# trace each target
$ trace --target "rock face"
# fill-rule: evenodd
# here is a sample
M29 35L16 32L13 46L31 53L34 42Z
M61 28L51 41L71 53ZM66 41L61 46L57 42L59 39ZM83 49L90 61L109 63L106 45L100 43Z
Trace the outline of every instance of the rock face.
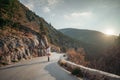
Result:
M28 9L28 8L23 5L17 0L0 0L0 64L8 64L12 62L15 62L21 60L27 59L38 56L42 56L46 54L46 47L50 46L52 50L52 51L56 51L60 52L64 45L63 44L70 41L70 39L65 36L54 28L51 24L47 23L44 19L38 16L33 12ZM65 41L66 39L66 42Z
M49 24L42 18L41 18L27 8L23 5L17 0L9 0L3 1L5 0L0 0L0 64L10 64L12 62L18 62L16 61L27 59L38 56L42 56L46 54L46 48L51 45L49 41L48 43L48 38L47 34L44 34L43 36L42 32L44 32L45 33ZM54 45L52 48L55 49L56 49ZM47 23L47 27L46 25Z
M46 54L45 49L46 51L46 46L47 46L49 45L48 44L48 42L46 42L47 40L45 42L44 38L41 37L36 35L31 34L30 36L26 35L28 36L22 35L21 37L19 36L12 35L4 36L4 37L0 39L0 55L1 55L0 57L1 63L5 63L8 64L12 62L15 62L20 60L32 58L30 57L35 56L33 57L37 56L41 56ZM46 43L48 45L46 45L45 45ZM41 42L42 41L44 42Z
M11 62L15 62L20 60L27 59L32 57L45 55L46 47L51 46L52 51L58 51L60 52L61 50L64 51L68 48L73 47L81 47L81 46L80 42L79 44L74 40L64 35L60 32L55 29L52 25L48 23L42 18L38 16L33 12L28 9L28 8L23 5L17 0L0 0L0 63L5 64L7 64Z

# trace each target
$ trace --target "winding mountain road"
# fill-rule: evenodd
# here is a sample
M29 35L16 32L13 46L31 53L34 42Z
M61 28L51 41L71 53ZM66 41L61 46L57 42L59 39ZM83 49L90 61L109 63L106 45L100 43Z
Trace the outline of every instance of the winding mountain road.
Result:
M83 80L81 79L80 79L72 75L68 72L59 66L57 63L58 59L63 55L61 54L52 53L51 58L50 56L51 61L49 62L48 63L47 58L46 56L42 57L39 57L28 60L22 61L19 62L11 65L8 65L4 67L0 67L0 80Z

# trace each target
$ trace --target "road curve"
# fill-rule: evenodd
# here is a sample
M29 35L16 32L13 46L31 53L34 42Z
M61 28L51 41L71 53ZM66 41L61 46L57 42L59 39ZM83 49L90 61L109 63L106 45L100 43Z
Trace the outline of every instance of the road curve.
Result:
M83 80L81 79L80 79L72 75L59 66L57 63L58 60L61 55L61 54L52 53L52 54L50 58L50 62L47 62L47 57L40 57L34 58L30 60L27 60L19 62L15 64L10 65L3 67L0 68L0 80Z

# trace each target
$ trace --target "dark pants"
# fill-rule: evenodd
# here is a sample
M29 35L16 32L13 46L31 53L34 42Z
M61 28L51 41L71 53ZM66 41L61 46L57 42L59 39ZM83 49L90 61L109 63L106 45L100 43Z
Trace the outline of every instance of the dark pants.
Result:
M50 57L48 55L48 63L50 61Z

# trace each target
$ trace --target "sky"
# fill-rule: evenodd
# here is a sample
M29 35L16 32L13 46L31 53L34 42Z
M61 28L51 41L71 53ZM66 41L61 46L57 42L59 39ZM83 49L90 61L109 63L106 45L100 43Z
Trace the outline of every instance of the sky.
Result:
M85 29L94 30L106 33L110 33L116 35L118 35L120 32L120 0L18 0L31 10L41 17L43 17L47 22L52 24L56 29L70 28Z

